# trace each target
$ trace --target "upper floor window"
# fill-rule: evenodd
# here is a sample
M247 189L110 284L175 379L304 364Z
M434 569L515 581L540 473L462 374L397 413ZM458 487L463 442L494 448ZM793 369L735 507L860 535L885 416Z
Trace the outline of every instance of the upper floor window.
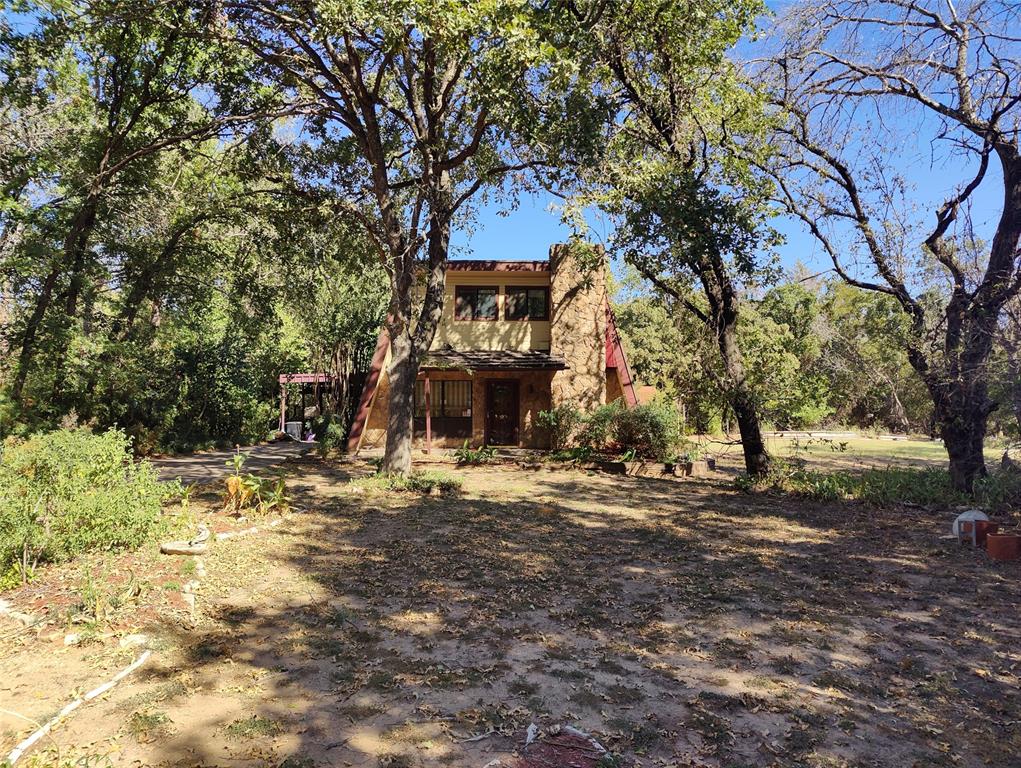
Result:
M549 289L545 287L516 287L508 286L505 290L505 319L510 320L549 320Z
M455 320L498 320L498 306L497 301L498 289L494 287L455 286Z

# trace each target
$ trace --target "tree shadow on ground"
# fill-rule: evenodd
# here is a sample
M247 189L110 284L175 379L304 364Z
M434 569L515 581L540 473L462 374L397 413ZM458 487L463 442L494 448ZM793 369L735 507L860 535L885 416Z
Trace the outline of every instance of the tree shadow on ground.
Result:
M182 649L150 673L148 689L178 685L152 706L174 722L172 732L128 750L144 762L219 765L483 765L518 748L528 724L572 723L594 734L625 763L741 765L1007 765L1021 745L1014 723L1020 719L1017 684L1018 573L937 538L939 522L918 512L881 512L854 505L807 504L777 497L745 496L720 486L499 468L465 471L466 493L455 497L356 494L345 484L346 470L309 460L296 480L304 509L266 541L244 541L210 561L227 586L202 600L206 618L194 630L170 632L169 647Z

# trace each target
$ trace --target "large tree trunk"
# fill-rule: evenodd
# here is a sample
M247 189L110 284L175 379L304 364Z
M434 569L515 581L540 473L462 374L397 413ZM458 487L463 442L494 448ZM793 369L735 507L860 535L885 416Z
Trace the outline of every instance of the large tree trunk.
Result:
M391 340L390 393L386 446L381 469L383 473L407 475L411 470L411 454L413 434L413 408L414 390L420 363L432 344L443 308L446 267L449 248L452 193L448 173L442 172L431 202L431 225L427 234L428 252L428 269L421 308L414 328L410 327L412 296L415 283L414 264L409 262L405 272L396 276L394 300L391 304L391 320L388 328Z
M743 358L737 339L737 315L736 306L719 313L718 343L728 381L728 400L737 421L741 437L746 469L749 475L756 476L765 474L769 467L769 458L762 436L754 396L748 387Z
M955 489L970 494L974 492L975 482L987 475L984 457L984 440L989 412L987 408L978 407L968 404L960 404L949 412L937 415L939 432L949 456L949 468L952 484Z
M404 324L393 323L390 330L391 360L388 373L389 385L389 406L385 449L381 470L385 474L407 475L411 471L412 463L411 453L413 436L413 404L415 381L417 377L419 362L414 352L409 330Z

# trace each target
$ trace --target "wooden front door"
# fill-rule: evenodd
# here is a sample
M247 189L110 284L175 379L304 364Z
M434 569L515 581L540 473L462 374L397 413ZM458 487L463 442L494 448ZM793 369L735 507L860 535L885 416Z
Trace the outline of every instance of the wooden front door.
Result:
M519 399L518 382L514 380L489 380L486 386L486 445L518 445Z

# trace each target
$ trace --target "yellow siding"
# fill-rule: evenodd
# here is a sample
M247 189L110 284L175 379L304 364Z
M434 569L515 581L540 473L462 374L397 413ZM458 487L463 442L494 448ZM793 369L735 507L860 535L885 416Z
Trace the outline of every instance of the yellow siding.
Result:
M504 319L505 286L550 286L549 272L465 272L449 271L447 274L443 312L433 343L434 349L448 345L458 350L550 350L550 321L508 321ZM454 319L455 299L455 289L456 285L494 286L499 288L498 305L500 319L493 321L459 321Z

